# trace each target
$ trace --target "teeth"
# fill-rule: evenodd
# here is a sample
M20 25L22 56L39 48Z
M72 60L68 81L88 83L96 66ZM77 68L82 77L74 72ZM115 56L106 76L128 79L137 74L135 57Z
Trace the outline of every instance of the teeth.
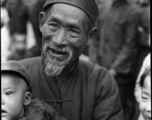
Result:
M68 53L62 51L58 51L50 49L54 54L57 54L64 55Z

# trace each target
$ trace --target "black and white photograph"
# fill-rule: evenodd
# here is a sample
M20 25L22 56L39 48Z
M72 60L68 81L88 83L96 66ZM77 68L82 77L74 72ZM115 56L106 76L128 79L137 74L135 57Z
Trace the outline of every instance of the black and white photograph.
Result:
M151 22L150 12L151 6L151 0L1 0L0 6L1 8L1 120L152 120L151 115L151 30L150 26Z

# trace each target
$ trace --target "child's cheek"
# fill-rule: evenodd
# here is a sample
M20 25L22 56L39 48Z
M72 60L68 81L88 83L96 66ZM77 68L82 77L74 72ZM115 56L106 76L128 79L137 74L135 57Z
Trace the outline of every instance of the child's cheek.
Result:
M145 108L145 103L142 102L142 100L140 100L139 107L141 113L144 114Z

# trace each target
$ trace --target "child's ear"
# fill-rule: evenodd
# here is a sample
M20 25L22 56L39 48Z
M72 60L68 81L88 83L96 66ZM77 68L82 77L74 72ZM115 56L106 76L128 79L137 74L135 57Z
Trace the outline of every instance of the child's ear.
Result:
M24 99L24 105L27 105L31 103L31 98L32 96L30 92L28 90L25 94Z

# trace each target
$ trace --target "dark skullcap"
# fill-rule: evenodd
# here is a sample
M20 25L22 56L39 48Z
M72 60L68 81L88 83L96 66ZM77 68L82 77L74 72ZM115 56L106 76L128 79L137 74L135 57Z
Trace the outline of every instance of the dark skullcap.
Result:
M17 74L23 78L24 78L24 79L27 84L29 93L30 92L32 92L31 83L31 78L29 73L27 69L21 64L17 61L13 60L9 60L11 61L2 62L1 66L2 64L1 69L1 73L4 72L10 73L13 72L17 73Z
M56 3L62 3L72 5L79 8L85 12L91 19L93 23L93 25L94 25L98 15L98 10L99 12L98 7L95 1L96 0L45 0L44 7L43 5L43 10L45 10L45 8L49 5Z

